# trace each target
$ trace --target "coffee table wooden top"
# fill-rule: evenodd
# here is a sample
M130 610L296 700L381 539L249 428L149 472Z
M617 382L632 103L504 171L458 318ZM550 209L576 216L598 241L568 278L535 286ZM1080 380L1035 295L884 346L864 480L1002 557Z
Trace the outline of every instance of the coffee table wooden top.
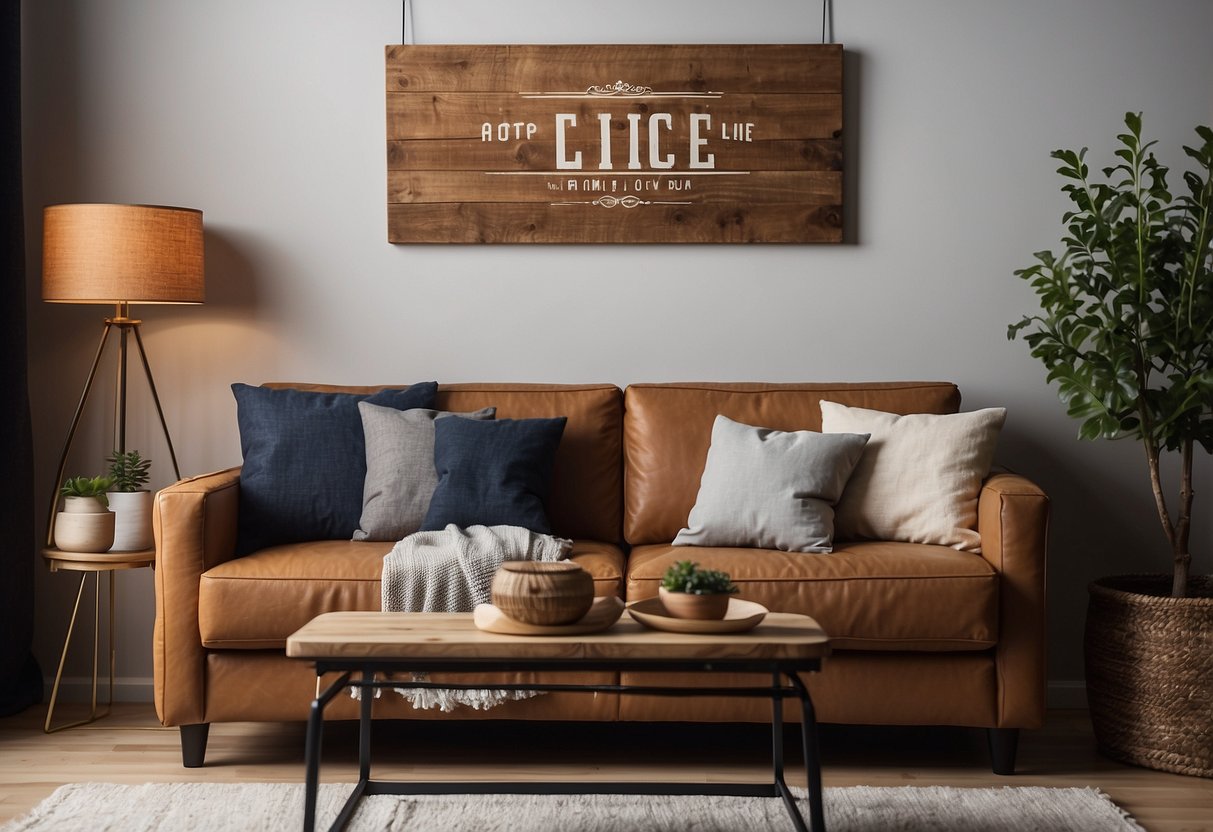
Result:
M812 617L786 613L770 613L758 627L745 633L716 635L682 634L650 630L638 624L626 611L617 623L602 633L571 636L526 636L495 634L477 629L470 613L417 613L335 612L319 615L287 639L286 656L304 659L505 659L698 660L706 658L721 660L800 660L821 658L829 654L829 638Z

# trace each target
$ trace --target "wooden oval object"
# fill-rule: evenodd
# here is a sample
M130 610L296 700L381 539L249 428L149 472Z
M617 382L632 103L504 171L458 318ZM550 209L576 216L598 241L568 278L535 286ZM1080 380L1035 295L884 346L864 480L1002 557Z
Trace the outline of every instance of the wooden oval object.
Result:
M543 625L560 625L575 622L586 614L593 602L594 596L593 580L589 573L576 564L568 561L545 562L527 561L507 561L496 571L491 587L491 602L511 619L528 624Z
M700 620L718 620L724 618L729 606L730 595L722 593L714 594L697 594L681 592L672 592L663 587L659 587L659 596L668 615L678 618Z
M677 618L669 614L659 596L628 604L627 610L632 618L646 627L657 630L688 634L726 634L746 632L758 626L768 614L768 610L760 604L731 597L725 617L719 620L709 620Z

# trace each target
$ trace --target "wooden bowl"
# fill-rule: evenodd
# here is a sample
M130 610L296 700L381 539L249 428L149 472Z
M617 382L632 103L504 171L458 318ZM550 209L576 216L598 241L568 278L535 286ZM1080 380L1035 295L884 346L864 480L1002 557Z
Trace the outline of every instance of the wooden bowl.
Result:
M677 618L701 620L714 620L723 619L729 607L730 594L696 594L681 592L672 592L663 587L659 587L659 597L668 615Z
M564 625L580 620L589 610L594 600L593 580L589 573L576 564L568 561L545 562L527 561L507 561L496 571L491 587L491 602L511 619L527 624L544 625Z

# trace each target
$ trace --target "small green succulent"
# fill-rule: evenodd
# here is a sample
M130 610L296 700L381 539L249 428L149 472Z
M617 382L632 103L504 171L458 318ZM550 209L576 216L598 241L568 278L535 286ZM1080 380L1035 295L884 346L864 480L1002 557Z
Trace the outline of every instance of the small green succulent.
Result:
M690 561L681 561L676 563L667 570L662 579L662 587L668 591L700 595L717 594L730 594L739 592L728 574L722 571L699 568L697 563Z
M108 500L105 493L112 487L112 481L109 477L99 476L91 478L83 476L66 479L60 490L61 495L67 497L94 497L104 506L108 509Z
M142 490L149 480L149 469L152 461L143 459L137 449L129 452L115 452L106 460L110 465L109 474L112 481L112 489L121 492L134 492Z

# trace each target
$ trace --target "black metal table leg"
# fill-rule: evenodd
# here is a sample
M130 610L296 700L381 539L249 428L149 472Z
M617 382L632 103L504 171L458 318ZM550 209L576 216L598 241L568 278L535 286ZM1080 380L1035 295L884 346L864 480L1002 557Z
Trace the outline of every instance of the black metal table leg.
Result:
M784 804L791 818L797 832L808 832L805 824L786 781L784 769L783 718L783 700L780 695L781 675L778 671L772 674L772 758L774 787Z
M360 691L359 732L359 779L330 827L328 832L341 832L346 826L357 808L359 802L368 790L371 754L370 750L372 701L375 693L374 680L374 671L365 668L362 677L363 685L354 684Z
M306 735L305 754L306 777L305 782L305 801L303 827L304 832L314 832L315 826L319 779L319 769L322 749L323 719L324 709L334 696L348 685L352 673L347 671L342 674L334 683L313 701L310 709Z
M359 764L359 779L363 782L369 780L371 754L370 750L372 701L376 690L368 685L362 688L360 704ZM367 669L363 674L363 681L369 683L374 681L374 673Z
M810 828L815 832L824 832L825 828L820 758L815 711L806 686L797 673L787 673L788 677L797 690L802 708L802 720L801 724L803 751L807 777L808 798L810 806Z
M315 819L318 790L319 760L320 762L323 725L323 705L318 697L311 705L307 728L305 752L306 769L303 832L315 832Z

